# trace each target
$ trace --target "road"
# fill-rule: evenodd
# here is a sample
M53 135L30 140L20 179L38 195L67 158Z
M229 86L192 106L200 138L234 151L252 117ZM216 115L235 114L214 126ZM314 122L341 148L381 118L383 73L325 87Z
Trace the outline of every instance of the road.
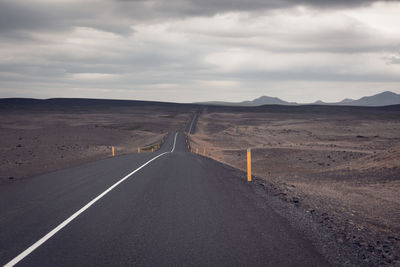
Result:
M276 214L263 199L257 196L243 177L238 177L237 173L219 163L187 152L184 133L170 134L161 149L155 152L118 156L10 183L0 187L0 263L19 266L328 266L327 262L302 235L294 230L285 219ZM83 209L92 199L97 201ZM49 238L42 238L50 233Z

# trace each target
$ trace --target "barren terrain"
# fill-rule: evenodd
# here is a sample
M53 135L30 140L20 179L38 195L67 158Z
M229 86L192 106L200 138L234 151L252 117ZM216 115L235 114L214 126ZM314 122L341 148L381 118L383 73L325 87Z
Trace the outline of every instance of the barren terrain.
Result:
M256 176L255 183L260 183L267 193L287 202L311 215L320 225L332 232L336 242L356 252L359 260L367 265L399 265L400 249L400 139L400 106L381 108L310 106L269 106L252 108L204 106L193 127L190 146L202 152L207 147L207 156L244 171L246 166L246 148L252 148L252 173ZM0 183L5 183L93 160L111 156L111 146L115 147L116 155L136 153L139 146L143 152L148 152L162 144L164 138L168 132L183 131L191 124L192 115L200 106L133 101L73 100L55 100L50 101L22 100L7 100L0 103Z
M246 163L246 148L252 148L252 158L253 174L262 179L266 190L314 215L317 220L333 232L337 241L358 252L359 259L367 265L383 264L392 265L399 264L400 246L400 113L399 107L381 108L319 107L271 107L251 109L212 107L205 108L199 117L195 134L191 136L192 147L207 148L208 156L245 171Z
M170 131L182 130L191 118L190 107L178 106L167 106L155 103L148 103L135 105L115 102L95 102L81 103L73 100L33 103L21 103L20 99L17 103L1 102L0 115L0 182L6 182L19 179L101 158L112 156L111 147L114 146L116 155L137 152L139 146L142 152L147 152L161 144L164 137Z

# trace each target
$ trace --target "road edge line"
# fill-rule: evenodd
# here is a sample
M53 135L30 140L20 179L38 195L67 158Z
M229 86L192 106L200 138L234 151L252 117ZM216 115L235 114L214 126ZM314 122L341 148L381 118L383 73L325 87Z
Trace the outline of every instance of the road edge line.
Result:
M178 136L178 131L175 135L173 147L171 151L171 153L173 153L175 149L177 134Z
M127 175L111 186L102 193L93 199L88 203L69 217L48 233L25 250L15 257L10 261L3 266L6 267L12 267L23 259L35 250L67 225L82 213L108 193L124 181L151 162L160 157L166 154L173 152L173 150L171 152L165 152L151 159ZM177 134L176 132L175 138L174 145L173 149L175 148L175 143Z

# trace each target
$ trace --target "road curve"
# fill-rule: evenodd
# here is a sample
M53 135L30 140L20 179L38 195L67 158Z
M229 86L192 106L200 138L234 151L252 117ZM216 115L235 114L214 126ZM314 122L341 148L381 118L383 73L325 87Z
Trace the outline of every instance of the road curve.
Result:
M136 154L114 157L7 184L0 187L0 265L8 263L91 201L148 161L159 156L121 182L31 252L18 261L16 266L181 266L328 266L327 262L302 235L292 229L287 221L275 213L264 200L255 195L245 180L215 161L187 152L184 133L170 134L163 146L158 152Z

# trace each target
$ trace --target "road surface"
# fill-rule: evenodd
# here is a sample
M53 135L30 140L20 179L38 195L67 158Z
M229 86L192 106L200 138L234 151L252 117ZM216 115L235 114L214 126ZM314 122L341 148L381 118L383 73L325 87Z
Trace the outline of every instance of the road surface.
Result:
M184 133L169 134L161 149L155 152L118 156L6 184L0 187L0 265L19 266L328 266L327 262L301 234L292 229L288 222L273 211L264 200L255 194L245 179L219 163L187 152ZM97 200L85 208L92 200Z

